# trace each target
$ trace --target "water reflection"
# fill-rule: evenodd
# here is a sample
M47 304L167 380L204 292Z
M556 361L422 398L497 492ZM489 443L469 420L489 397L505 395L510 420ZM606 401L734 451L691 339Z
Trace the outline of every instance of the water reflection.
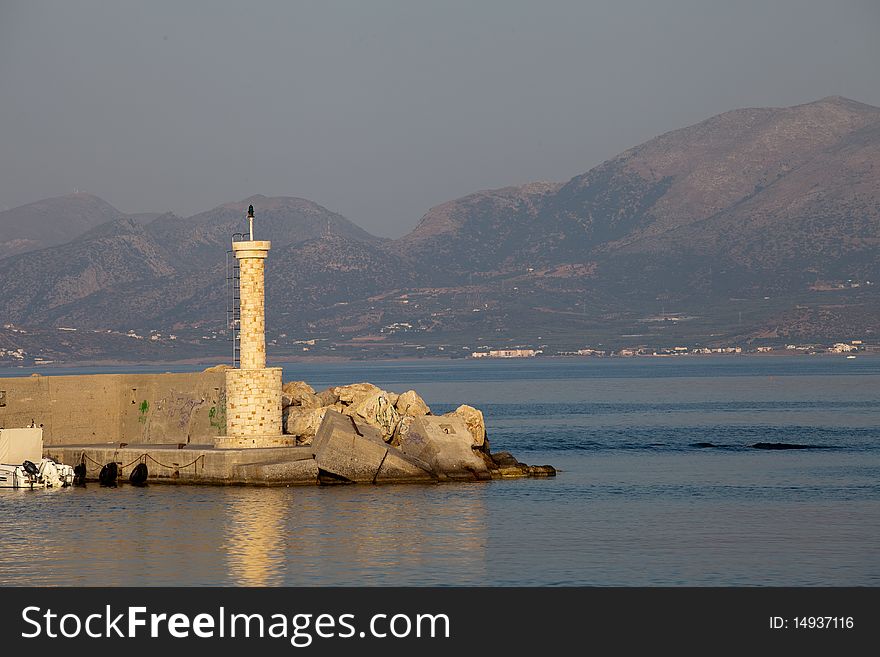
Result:
M229 582L236 585L257 586L316 584L402 584L409 581L413 572L420 572L435 582L480 583L487 574L487 515L484 484L467 486L345 487L314 489L223 489L225 518L223 545Z
M227 572L232 584L243 586L262 586L279 585L283 580L285 523L288 510L284 500L276 490L266 489L224 489L225 505L225 540L223 548L228 566Z
M352 487L334 490L333 505L328 505L324 499L317 501L313 523L320 528L320 541L311 541L307 532L303 538L312 545L302 547L305 554L315 553L308 561L315 565L311 572L320 581L334 581L347 584L398 584L408 578L408 573L421 572L433 583L454 582L480 582L486 575L487 519L485 497L486 485L467 485L448 489L444 486L418 487L417 491L408 486L384 486L365 490Z

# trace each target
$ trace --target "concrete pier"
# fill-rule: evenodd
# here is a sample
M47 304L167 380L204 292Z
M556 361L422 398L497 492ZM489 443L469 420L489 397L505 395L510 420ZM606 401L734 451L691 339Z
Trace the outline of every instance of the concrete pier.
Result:
M219 449L211 445L191 445L179 450L177 445L129 444L122 448L115 444L101 445L89 444L49 446L44 449L45 455L63 463L73 465L85 463L87 480L97 481L100 470L107 463L116 462L120 469L119 477L124 483L137 463L146 463L149 473L149 482L236 485L317 485L319 472L311 447L292 447L233 449Z

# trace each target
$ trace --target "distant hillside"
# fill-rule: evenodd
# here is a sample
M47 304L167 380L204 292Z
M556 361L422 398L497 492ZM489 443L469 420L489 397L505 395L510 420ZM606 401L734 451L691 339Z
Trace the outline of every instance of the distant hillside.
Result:
M395 241L376 238L342 217L304 199L253 197L184 219L166 214L149 221L124 217L90 196L99 218L66 243L0 259L0 278L7 287L0 299L0 316L21 325L194 331L193 346L205 351L225 322L225 259L232 233L244 231L246 206L252 202L257 210L256 235L274 242L266 274L271 348L368 355L469 353L468 348L526 345L560 351L588 345L719 344L862 339L880 341L880 112L878 108L833 96L797 107L734 110L645 142L564 183L537 183L480 192L431 208L411 233ZM57 209L65 197L44 202Z
M809 279L847 275L865 276L877 260L876 240L880 235L880 108L834 97L791 108L735 110L663 135L630 150L563 184L535 184L482 192L431 209L413 232L397 241L399 250L420 261L429 259L460 275L599 260L604 263L634 254L675 259L659 281L654 272L646 282L674 285L681 279L683 262L704 259L737 275L722 285L733 287L754 277L775 288L779 277L798 285Z
M79 236L88 230L106 222L124 217L122 213L98 197L84 193L77 193L41 200L0 213L0 258L65 243Z
M255 235L273 241L273 256L291 245L323 238L349 239L366 247L383 242L338 215L304 199L253 197L184 219L166 213L147 224L128 218L115 219L91 230L66 244L0 260L0 280L16 281L0 299L0 314L10 322L34 325L49 323L73 326L119 328L169 325L184 322L196 324L223 322L225 310L225 256L234 233L246 230L245 213L249 203L256 207Z

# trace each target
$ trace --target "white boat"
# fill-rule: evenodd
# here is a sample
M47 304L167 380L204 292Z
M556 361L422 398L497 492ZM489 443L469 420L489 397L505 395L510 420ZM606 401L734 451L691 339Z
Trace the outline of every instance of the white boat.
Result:
M0 488L59 488L72 485L74 480L74 471L72 466L57 463L51 459L45 458L36 464L26 460L22 465L0 464Z
M0 488L29 488L34 487L41 488L45 487L35 482L22 466L0 464Z
M49 458L44 458L38 465L38 470L40 478L46 482L48 487L62 487L71 486L74 481L74 469L72 466L59 463Z
M58 463L51 459L42 457L43 442L41 428L29 427L28 428L0 429L0 488L58 488L71 485L74 480L74 471L71 466Z

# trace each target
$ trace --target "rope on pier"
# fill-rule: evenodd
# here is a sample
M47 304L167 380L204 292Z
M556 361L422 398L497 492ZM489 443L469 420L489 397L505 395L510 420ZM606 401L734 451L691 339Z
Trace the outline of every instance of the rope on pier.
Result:
M152 457L149 453L145 452L129 463L121 466L124 469L144 459L148 459L160 466L169 469L182 469L192 466L205 456L204 454L200 454L191 462L181 466L175 465L168 465L164 464ZM97 468L101 468L105 465L88 456L84 450L81 454L81 461L83 462L87 460L94 464Z
M142 456L144 456L160 466L170 469L180 469L188 467L193 465L201 459L203 459L205 455L201 454L188 464L181 466L171 466L163 464L155 459L155 458L146 453Z

